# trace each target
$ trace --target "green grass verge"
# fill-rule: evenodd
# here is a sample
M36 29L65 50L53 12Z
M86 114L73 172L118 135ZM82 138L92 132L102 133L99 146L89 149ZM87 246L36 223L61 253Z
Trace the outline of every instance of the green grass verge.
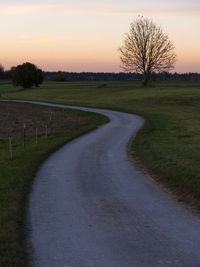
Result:
M36 146L34 137L28 137L27 144L27 148L24 152L22 140L18 139L14 141L14 156L12 161L10 158L8 140L0 140L0 222L0 266L4 267L11 266L19 267L28 266L28 258L26 248L25 235L26 227L26 210L28 201L28 197L30 192L33 179L41 163L53 152L61 146L74 138L95 128L99 125L107 122L107 118L101 115L73 110L63 110L67 113L79 118L88 118L89 120L88 124L81 127L75 127L69 131L70 130L64 129L63 131L53 134L47 138L41 136Z
M151 87L143 88L138 83L130 82L112 82L52 83L44 83L41 88L15 92L11 87L4 90L4 97L21 99L38 100L66 104L105 108L138 114L142 116L146 119L146 123L144 127L137 136L132 146L133 155L139 158L143 165L147 167L152 173L161 178L170 185L181 191L184 199L188 195L195 198L199 204L200 196L200 158L199 154L200 148L200 83L161 83ZM100 86L106 83L105 87Z

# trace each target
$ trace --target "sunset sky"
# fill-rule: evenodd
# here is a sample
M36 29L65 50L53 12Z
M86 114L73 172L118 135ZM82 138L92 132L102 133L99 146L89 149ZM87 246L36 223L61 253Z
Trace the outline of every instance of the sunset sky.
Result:
M152 19L156 24L161 25L164 31L168 33L170 40L175 44L178 60L174 71L181 72L200 72L200 0L141 0L137 1L133 0L55 0L0 0L0 21L1 29L0 62L7 70L11 67L28 61L35 64L44 70L55 71L59 70L68 71L89 71L116 72L120 71L120 64L118 48L122 44L124 35L129 29L130 23L140 14Z

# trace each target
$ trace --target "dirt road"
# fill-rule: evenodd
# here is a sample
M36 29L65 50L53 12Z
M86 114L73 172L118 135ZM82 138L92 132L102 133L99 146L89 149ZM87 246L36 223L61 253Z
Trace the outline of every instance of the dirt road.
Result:
M127 155L127 143L143 124L143 120L138 116L112 111L89 109L82 109L102 113L110 118L110 123L67 144L55 153L41 166L34 183L29 205L30 233L29 239L33 249L33 257L34 267L117 267L176 266L187 267L200 266L200 220L192 215L158 187L147 177L136 168Z

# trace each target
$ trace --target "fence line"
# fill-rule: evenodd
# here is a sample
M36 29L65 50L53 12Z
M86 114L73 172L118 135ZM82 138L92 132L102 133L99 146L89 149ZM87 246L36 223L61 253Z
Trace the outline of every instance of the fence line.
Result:
M50 131L48 133L48 123L45 124L45 130L44 137L46 138L51 134L53 133L52 129L52 125L53 119L52 114L51 112L49 119L49 126ZM28 128L25 122L23 125L23 139L22 143L24 144L22 144L24 151L27 147L27 143L28 141L27 136L28 138L27 134L27 130ZM13 140L11 136L10 135L8 139L9 141L9 148L10 158L12 161L13 157ZM39 135L38 127L36 127L35 130L35 143L37 146L38 142L38 133ZM34 135L33 136L34 138Z

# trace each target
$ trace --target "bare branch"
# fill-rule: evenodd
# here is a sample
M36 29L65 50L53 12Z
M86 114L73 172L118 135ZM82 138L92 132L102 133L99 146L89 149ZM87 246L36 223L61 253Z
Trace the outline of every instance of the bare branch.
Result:
M174 46L168 38L167 34L163 33L162 29L158 26L151 20L147 18L142 17L138 17L135 21L132 22L130 28L129 32L125 36L124 43L119 49L122 66L121 67L126 71L136 71L144 74L144 77L146 84L152 72L157 71L167 71L173 68L176 61L176 55L174 51Z

